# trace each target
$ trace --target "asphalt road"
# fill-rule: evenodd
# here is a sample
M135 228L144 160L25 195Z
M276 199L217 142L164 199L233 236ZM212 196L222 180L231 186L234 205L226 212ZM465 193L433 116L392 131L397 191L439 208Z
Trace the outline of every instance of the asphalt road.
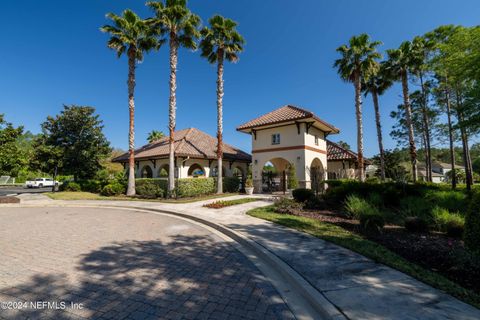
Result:
M0 190L0 196L4 196L12 194L32 193L37 193L50 192L52 188L51 187L43 188L34 188L14 187L1 187Z

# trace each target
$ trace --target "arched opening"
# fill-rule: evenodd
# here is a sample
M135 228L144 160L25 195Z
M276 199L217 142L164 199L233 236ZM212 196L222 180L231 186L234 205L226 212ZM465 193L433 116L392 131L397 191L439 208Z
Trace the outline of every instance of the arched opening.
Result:
M216 167L212 168L211 172L211 176L213 177L217 177L218 175L218 166L214 166ZM222 177L225 177L226 169L223 165L222 168Z
M286 177L287 171L290 166L290 162L283 158L274 158L269 160L264 164L262 172L262 192L271 192L286 191L287 187L286 182Z
M315 158L312 162L309 169L310 169L310 176L311 188L318 196L318 194L323 192L324 188L325 172L324 167L322 163L319 158Z
M237 166L232 169L232 175L237 177L241 179L244 177L244 172L242 168Z
M162 165L159 169L158 173L158 177L162 178L166 178L168 177L169 169L169 165L167 164Z
M152 178L153 176L153 172L150 166L148 165L146 165L142 168L141 173L141 178Z
M188 176L191 177L195 178L200 177L204 177L205 175L205 171L203 167L196 163L190 166L188 170Z

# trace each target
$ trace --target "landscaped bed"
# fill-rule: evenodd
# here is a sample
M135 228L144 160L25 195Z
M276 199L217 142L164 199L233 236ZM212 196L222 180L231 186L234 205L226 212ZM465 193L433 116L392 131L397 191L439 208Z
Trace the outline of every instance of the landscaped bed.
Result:
M226 200L221 200L205 204L202 206L204 207L216 209L220 209L226 207L242 204L262 200L258 198L240 198L242 199Z
M268 220L305 232L355 251L374 260L393 267L478 307L480 306L480 257L471 251L466 249L461 236L463 232L463 212L453 212L453 209L468 207L469 197L463 197L464 191L450 193L445 191L427 187L408 187L416 190L413 192L409 191L409 203L396 207L389 204L382 206L372 193L367 191L368 187L354 186L356 196L364 192L367 197L360 196L356 199L350 199L345 190L351 188L343 186L336 190L333 186L326 196L302 201L282 200L274 206L252 210L247 214ZM365 221L371 221L377 228L365 230ZM363 202L368 196L373 200ZM401 199L396 199L397 203L403 202ZM451 211L446 211L445 207L450 207ZM361 218L364 222L360 223Z

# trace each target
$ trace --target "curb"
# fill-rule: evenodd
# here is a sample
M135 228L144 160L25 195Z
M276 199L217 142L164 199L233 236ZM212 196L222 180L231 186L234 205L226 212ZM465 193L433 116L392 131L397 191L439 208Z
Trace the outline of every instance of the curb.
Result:
M305 318L319 319L316 316L322 316L321 319L347 320L347 317L342 313L326 298L305 279L286 263L273 253L253 240L242 234L222 225L197 217L187 214L169 210L131 206L108 205L68 204L48 204L49 207L86 207L107 208L130 209L165 214L181 218L195 222L213 229L221 233L252 252L257 257L264 261L268 266L278 273L281 277L289 285L295 289L307 303L313 313L316 313L315 317L302 317ZM304 311L294 307L294 315L299 311ZM279 290L280 295L284 295ZM292 306L286 301L288 306Z

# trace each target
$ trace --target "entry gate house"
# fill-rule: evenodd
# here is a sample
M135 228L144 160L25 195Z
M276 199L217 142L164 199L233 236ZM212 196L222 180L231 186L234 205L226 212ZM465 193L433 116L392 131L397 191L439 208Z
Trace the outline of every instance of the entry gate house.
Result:
M270 163L274 166L277 173L281 173L285 180L285 173L293 164L296 169L296 176L299 182L299 186L305 188L311 188L311 182L320 176L322 180L326 179L327 165L327 147L326 136L339 133L339 129L322 120L310 111L291 105L287 105L238 126L237 130L251 135L252 143L252 176L256 192L262 192L262 174L265 164Z

